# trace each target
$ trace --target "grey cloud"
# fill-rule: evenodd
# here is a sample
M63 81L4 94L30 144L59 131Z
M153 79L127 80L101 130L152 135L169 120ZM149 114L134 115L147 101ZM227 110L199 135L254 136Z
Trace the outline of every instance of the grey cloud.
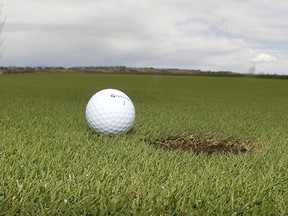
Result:
M101 0L94 1L90 0L61 0L42 1L30 0L25 1L17 0L5 0L4 5L8 18L3 35L5 42L5 51L3 56L2 63L8 65L37 65L41 64L70 66L85 65L114 65L168 67L193 68L216 70L226 69L246 72L251 60L262 53L278 53L278 55L287 56L285 51L266 45L276 41L281 44L287 41L288 30L287 21L288 16L284 12L288 7L279 0L274 2L254 0L248 1L222 0L218 1L206 0L200 1L178 0L137 0L113 0L109 1ZM274 61L273 65L280 71L285 71L276 66ZM277 64L281 64L283 58L279 58ZM268 63L264 67L270 67Z

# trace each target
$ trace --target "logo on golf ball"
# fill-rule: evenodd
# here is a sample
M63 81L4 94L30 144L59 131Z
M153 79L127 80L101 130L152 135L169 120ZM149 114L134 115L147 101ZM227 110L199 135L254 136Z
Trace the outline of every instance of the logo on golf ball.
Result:
M124 93L118 90L114 89L105 89L98 92L92 96L88 103L86 107L86 119L89 127L97 133L102 133L106 134L111 135L128 132L133 126L135 118L135 109L133 104L130 98Z

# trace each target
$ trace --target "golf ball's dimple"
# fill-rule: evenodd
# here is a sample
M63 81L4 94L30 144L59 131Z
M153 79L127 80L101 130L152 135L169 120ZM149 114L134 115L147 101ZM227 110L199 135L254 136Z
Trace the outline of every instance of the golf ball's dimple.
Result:
M135 118L135 109L133 104L131 100L127 95L120 91L115 89L105 89L98 92L92 96L88 103L86 107L86 119L88 124L91 129L98 133L102 133L106 134L111 135L128 132L133 126Z

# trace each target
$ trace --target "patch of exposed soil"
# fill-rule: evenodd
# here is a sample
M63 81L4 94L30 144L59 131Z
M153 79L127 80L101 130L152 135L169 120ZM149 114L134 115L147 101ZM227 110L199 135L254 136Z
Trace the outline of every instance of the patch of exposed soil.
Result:
M230 138L226 138L222 139L207 135L202 137L194 135L189 135L187 136L171 137L164 139L158 139L149 143L152 145L159 148L170 151L176 150L181 151L192 151L197 154L204 153L209 155L213 153L232 154L237 154L246 153L252 150L252 146L248 141L244 141Z

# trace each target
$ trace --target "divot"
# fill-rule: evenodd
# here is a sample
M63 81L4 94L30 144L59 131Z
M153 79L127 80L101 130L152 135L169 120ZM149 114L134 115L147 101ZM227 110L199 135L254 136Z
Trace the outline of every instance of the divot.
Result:
M164 150L171 151L181 151L185 152L187 151L191 151L197 154L201 154L201 153L209 155L214 153L231 154L242 154L247 153L252 151L252 144L248 141L230 138L222 138L216 137L209 135L202 136L194 135L187 135L183 136L175 136L166 138L158 139L149 142L151 146L157 147Z

